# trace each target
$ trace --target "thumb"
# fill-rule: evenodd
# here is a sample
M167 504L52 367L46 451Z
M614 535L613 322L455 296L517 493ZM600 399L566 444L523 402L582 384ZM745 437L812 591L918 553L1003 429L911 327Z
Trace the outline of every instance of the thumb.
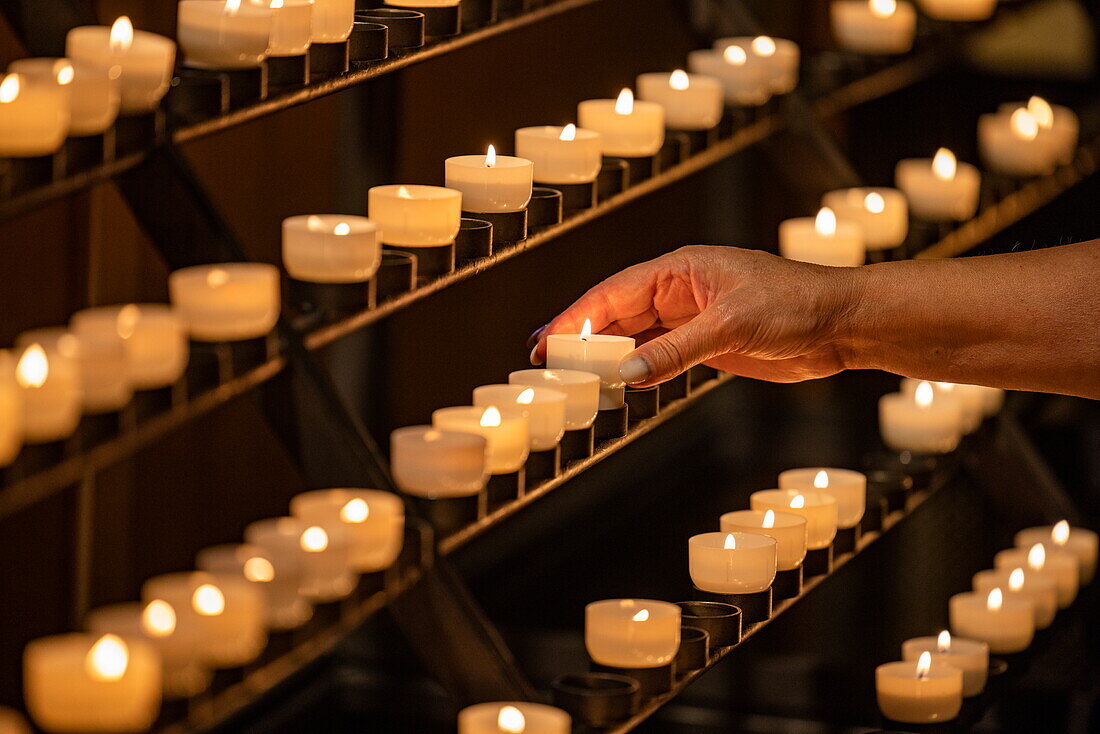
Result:
M693 367L724 352L721 342L722 321L713 310L705 310L690 321L642 345L624 359L620 366L620 376L629 386L644 387L664 382Z

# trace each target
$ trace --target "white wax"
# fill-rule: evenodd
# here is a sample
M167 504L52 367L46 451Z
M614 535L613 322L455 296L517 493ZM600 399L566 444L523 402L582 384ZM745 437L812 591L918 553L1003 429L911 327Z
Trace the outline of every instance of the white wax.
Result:
M194 696L207 688L212 680L212 671L202 663L197 647L199 640L197 627L178 624L175 609L163 600L156 600L150 605L134 602L99 607L90 611L83 622L87 631L98 635L109 634L144 639L156 649L160 660L163 693L166 698L176 699Z
M71 317L70 324L73 332L84 341L95 339L104 341L119 340L125 353L127 375L133 387L140 390L153 389L169 386L180 379L188 363L189 353L186 326L177 311L167 304L147 303L97 307L79 311Z
M782 256L789 259L837 267L855 267L864 264L866 251L861 227L850 221L837 221L835 233L823 233L817 229L815 217L801 217L782 221L779 226L779 251Z
M498 410L468 406L457 406L435 410L432 415L432 426L437 429L476 434L484 437L487 442L486 462L489 473L495 475L511 473L519 470L524 465L529 453L528 427L527 418L520 414L507 415ZM497 414L490 417L490 412Z
M771 489L754 492L750 497L750 506L752 510L765 511L770 509L777 513L784 512L798 515L806 519L807 548L813 550L825 548L831 544L836 534L838 518L838 503L834 497L818 491L803 491L779 489ZM797 506L800 502L804 503L802 507ZM792 507L792 501L796 506Z
M929 221L964 221L972 218L977 211L981 178L979 171L973 165L958 161L956 173L948 178L939 178L933 170L932 159L905 159L898 162L895 171L895 183L907 196L911 212L915 217Z
M355 0L313 0L312 39L313 43L335 43L345 41L349 36L353 27L355 8Z
M276 559L258 546L249 544L224 544L201 549L195 558L198 570L213 573L239 576L256 585L264 595L265 605L265 624L269 629L287 630L299 627L311 618L313 613L311 605L300 596L300 569L294 564L280 563L276 566Z
M366 217L350 215L299 215L282 220L282 251L284 266L291 277L301 281L320 283L359 283L368 281L377 271L381 261L380 233L376 224Z
M553 126L519 128L515 132L515 148L517 156L533 162L533 180L540 183L553 184L566 184L587 183L595 180L601 168L601 136L596 131L579 128L568 131L563 127ZM564 131L567 138L572 134L571 139L561 139Z
M1084 586L1092 582L1096 569L1099 541L1098 534L1088 529L1077 527L1070 527L1068 536L1060 542L1054 532L1054 526L1038 526L1024 529L1015 534L1015 547L1030 549L1036 543L1042 543L1047 550L1058 549L1070 552L1078 558L1080 574L1080 585Z
M159 711L161 692L160 662L156 650L140 637L70 633L35 639L27 644L23 657L24 697L28 711L39 728L53 732L138 732L147 730L154 722Z
M454 189L435 186L411 185L389 185L372 187L368 193L368 204L369 216L381 229L382 242L388 244L406 247L443 245L452 242L459 231L462 214L462 193Z
M167 602L175 610L177 630L185 630L201 660L215 668L239 667L257 659L267 642L263 594L254 584L236 575L201 572L180 572L151 577L142 585L142 601L147 605L158 599Z
M113 44L111 40L111 26L82 26L71 29L66 36L66 56L73 61L82 61L107 70L117 67L121 72L119 83L121 97L120 110L123 115L132 115L150 112L155 109L168 90L175 62L176 45L173 40L153 33L131 29L132 36Z
M935 19L953 21L980 21L992 17L997 5L997 0L917 0L921 10L926 15Z
M1050 105L1051 117L1047 126L1040 122L1038 136L1042 140L1051 148L1053 157L1058 164L1067 164L1072 160L1076 153L1079 134L1079 122L1078 117L1072 109L1059 105ZM1003 114L1010 114L1020 108L1029 109L1028 103L1015 102L1001 104L997 111Z
M56 83L39 81L17 74L0 75L0 157L31 157L49 155L58 150L64 141L69 123L68 97Z
M975 385L960 384L945 382L929 382L933 390L935 401L955 401L959 407L960 421L959 428L964 433L971 433L979 427L984 416L985 410L985 400L984 389ZM914 396L917 388L923 381L912 378L903 378L901 385L901 393L910 396Z
M408 426L391 432L391 468L398 487L407 494L430 499L474 496L483 489L488 478L487 459L487 439L481 435L437 429L430 426Z
M950 629L953 635L980 640L987 643L991 652L997 654L1008 654L1022 651L1029 646L1035 633L1033 601L1005 597L1000 608L989 609L988 595L966 592L952 596L949 602Z
M310 491L295 496L290 503L291 514L309 526L320 526L333 538L343 538L348 546L350 568L360 573L371 573L384 570L393 565L400 553L404 542L405 514L403 501L393 493L379 490L352 488L335 488Z
M620 362L635 349L634 338L610 335L594 334L583 337L579 334L555 334L547 337L547 359L546 364L549 369L570 369L598 374L601 380L599 409L614 409L624 405L625 385L619 372Z
M566 394L551 388L496 384L477 387L473 392L472 403L479 408L496 407L505 415L518 415L527 418L529 448L533 451L544 451L552 449L561 441L565 431Z
M860 187L830 191L823 196L821 205L832 209L840 222L852 222L861 228L866 249L871 250L891 249L900 245L904 242L908 233L908 205L905 195L897 189L878 187ZM857 3L861 0L850 0Z
M16 340L17 351L16 381L21 390L23 413L23 441L28 444L37 444L59 440L70 436L76 429L81 417L83 401L79 359L79 343L75 337L61 340L50 339L42 343L31 341L20 344L23 335Z
M1075 555L1065 550L1048 548L1044 545L1045 554L1044 563L1037 568L1029 563L1030 548L1013 548L1000 551L994 556L994 568L999 569L1008 569L1023 568L1026 574L1035 574L1053 579L1056 584L1059 608L1068 608L1076 598L1080 583L1080 563Z
M995 172L1007 176L1020 178L1044 175L1052 171L1056 163L1056 152L1046 138L1037 134L1030 137L1016 131L1012 123L1013 115L1005 113L981 114L978 123L978 141L982 160L986 167Z
M766 103L771 95L768 70L765 66L754 60L747 47L738 46L734 51L708 49L695 50L688 54L688 68L693 72L719 79L723 89L723 97L726 105L737 107L755 107Z
M777 570L782 571L791 570L801 566L806 554L807 522L803 516L787 512L772 512L771 526L767 526L767 510L742 510L723 514L720 519L720 528L722 533L755 533L769 536L776 540Z
M641 74L636 79L639 99L661 104L664 109L666 128L674 130L707 130L718 125L723 115L724 97L721 81L714 77L697 74L689 74L679 71L671 74L662 72Z
M260 263L222 263L211 265L193 266L174 271L169 276L169 290L172 303L187 323L192 340L206 342L236 341L263 337L274 328L279 316L281 307L278 269L270 264Z
M234 0L181 0L178 5L177 26L177 38L184 57L185 65L197 68L232 70L258 67L267 56L273 23L273 10L237 0L234 8Z
M268 53L269 57L279 57L300 56L307 52L311 42L313 9L313 0L266 0L267 7L280 3L274 10Z
M108 68L88 62L49 58L18 59L9 65L8 70L43 83L57 83L67 97L69 113L68 135L76 137L101 134L112 125L119 111L120 105L119 77L122 72L117 68Z
M645 599L610 599L589 603L585 609L585 645L591 659L601 665L619 668L652 668L664 666L671 662L679 649L681 620L680 607L667 602Z
M833 33L842 47L858 53L876 55L904 54L911 50L916 32L916 11L912 4L899 1L891 13L885 14L876 11L874 5L866 0L832 0L830 8Z
M929 651L933 667L948 665L958 669L962 672L963 680L962 695L969 698L978 695L984 690L988 678L989 658L989 646L983 641L952 637L946 649L940 649L937 637L928 636L909 639L902 644L902 660L916 663L922 653Z
M44 347L48 355L59 354L71 350L77 362L81 388L83 412L89 414L101 414L120 410L131 400L133 392L128 376L126 357L121 340L116 334L113 338L96 333L87 333L81 337L62 327L50 327L25 332L17 338L17 346L25 348L37 343Z
M882 396L879 401L879 428L884 443L893 450L937 454L948 453L956 448L961 437L961 408L956 400L934 400L928 405L921 405L911 396L900 393L891 393Z
M568 369L527 369L509 373L509 384L550 388L566 395L565 414L565 430L577 430L587 428L592 425L598 412L600 395L600 376L594 373Z
M309 524L295 517L278 517L256 521L246 526L244 534L245 541L261 548L270 556L276 568L287 567L299 580L299 593L312 603L329 603L345 598L353 591L357 583L350 566L349 543L346 536L331 534L319 526Z
M603 156L639 157L654 156L664 143L665 114L662 106L653 102L634 100L631 105L624 106L615 99L596 99L583 101L578 106L578 122L580 127L596 131L601 135ZM616 111L617 106L625 112Z
M23 398L22 391L16 379L16 358L9 350L0 350L0 467L7 466L16 458L22 446L23 438Z
M798 83L799 77L800 50L797 44L787 39L759 36L757 37L732 37L719 39L712 45L716 50L723 51L732 44L745 49L749 57L748 63L763 66L772 94L785 94L794 90Z
M543 704L527 702L509 702L504 701L475 704L459 711L457 722L458 734L506 734L511 731L521 734L570 734L572 725L571 718L564 710ZM501 729L501 724L510 727ZM407 0L402 0L403 4L409 4Z
M787 470L778 475L778 485L780 489L791 489L799 491L818 491L832 496L838 501L838 528L852 528L860 522L865 511L866 501L866 475L860 472L845 469L813 467Z
M495 162L484 154L449 157L445 161L445 187L460 191L462 195L462 207L464 211L479 213L513 212L526 209L531 197L533 177L533 165L530 160L512 156L495 156Z
M1047 575L1033 571L1026 567L1020 567L1023 577L1023 583L1018 590L1011 587L1015 569L1006 568L998 570L990 569L978 572L972 578L972 589L978 594L987 595L995 588L1000 588L1006 598L1018 598L1029 599L1033 604L1035 629L1045 629L1052 623L1058 610L1057 584L1053 578Z
M770 587L775 578L777 567L777 541L768 535L736 532L711 532L693 536L689 540L689 572L694 585L700 590L713 593L726 594L754 593L763 591Z
M953 720L957 717L962 705L963 675L962 671L948 664L933 664L924 676L919 676L916 661L886 663L878 666L875 672L877 702L882 714L891 720L908 723L929 723Z

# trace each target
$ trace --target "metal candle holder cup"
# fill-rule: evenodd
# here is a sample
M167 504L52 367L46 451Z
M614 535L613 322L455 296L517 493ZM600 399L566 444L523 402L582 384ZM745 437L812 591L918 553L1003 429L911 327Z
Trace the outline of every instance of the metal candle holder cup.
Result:
M305 85L309 83L311 77L310 70L310 57L308 53L294 56L269 57L267 61L268 73L268 83L270 88L286 89Z
M356 10L355 19L385 25L388 29L388 55L402 55L423 46L425 41L424 25L425 17L423 13L416 11L391 8L375 8L366 10Z
M786 570L778 570L772 585L773 600L781 600L798 597L801 593L803 584L803 567L800 565L795 568Z
M597 179L587 183L565 184L557 184L551 183L541 184L535 183L541 186L556 190L561 193L562 203L562 216L564 217L571 213L588 209L596 206L598 199L598 188Z
M473 212L463 211L461 216L489 222L492 226L492 238L494 249L526 240L528 235L528 209L523 209L518 211L500 212Z
M371 308L375 305L375 295L376 281L372 279L364 282L350 283L316 283L287 278L288 299L303 313L316 316L323 320L331 320Z
M415 283L419 286L455 271L455 242L450 242L442 245L407 247L386 245L384 250L391 252L403 252L416 258L416 272Z
M457 35L461 32L463 8L465 2L447 6L405 6L398 0L384 4L388 8L421 12L424 16L424 35L428 38L443 38Z
M417 269L417 257L406 252L383 249L381 263L375 277L376 283L376 302L380 304L410 291L414 288Z
M221 115L229 111L230 106L228 78L218 73L184 68L172 79L171 86L166 98L166 104L174 124L190 124Z
M681 626L681 642L674 662L676 674L679 677L691 672L705 668L709 661L710 634L701 628L686 626Z
M689 396L691 389L691 375L690 371L686 371L666 382L660 384L660 406L663 407L672 402Z
M622 668L611 666L605 666L591 661L590 666L593 673L608 673L623 676L634 679L640 687L640 694L642 698L648 698L666 693L672 689L675 679L675 663L671 662L665 665L651 668Z
M834 555L832 543L830 545L820 549L808 549L803 564L804 576L811 577L826 575L832 571Z
M386 59L389 53L389 29L385 24L364 20L356 19L353 24L352 32L349 41L349 60L354 67Z
M525 471L521 469L515 472L491 475L486 486L487 508L491 511L517 499L523 494L526 484Z
M446 497L433 499L423 498L413 498L414 505L419 509L423 516L433 527L438 537L442 538L450 535L477 521L479 515L480 495L472 495L467 497Z
M629 407L625 404L617 408L602 409L598 411L594 426L594 437L597 444L604 441L610 440L624 436L628 429Z
M855 551L862 536L861 526L858 522L855 526L848 528L838 528L833 544L834 554L838 555L850 553Z
M726 603L710 601L694 600L676 603L681 609L681 625L702 629L708 633L711 651L740 644L742 634L742 611L737 607Z
M677 165L687 158L690 154L690 140L684 133L673 131L666 131L665 139L657 155L657 167L655 172L664 171Z
M624 159L603 157L601 168L596 181L597 185L597 201L602 202L622 192L631 184L629 163Z
M655 385L643 388L633 388L628 386L625 390L624 397L628 410L629 424L657 416L660 408L660 385Z
M347 73L350 68L349 41L345 40L333 43L312 43L309 50L309 60L310 74L312 78L321 78L341 75Z
M656 175L659 170L658 158L655 154L651 156L629 157L620 157L620 159L626 162L628 169L627 185L632 186L636 185Z
M558 677L551 684L553 703L569 713L576 720L593 728L604 728L629 718L637 711L641 696L639 683L632 678L618 674L592 672L580 674L569 674Z
M555 446L551 449L542 451L531 451L525 465L525 480L528 485L533 486L544 481L556 478L560 474L561 462L560 446Z
M742 624L752 624L765 621L771 618L773 597L771 587L759 592L735 593L716 593L704 591L695 587L694 594L698 600L720 602L740 609Z
M544 228L562 223L563 213L563 197L561 192L553 188L539 187L533 187L531 200L528 206L528 226L531 231L536 232Z
M590 457L594 450L594 425L586 428L565 431L563 438L559 445L562 466L567 465L572 462Z
M459 231L455 239L455 255L456 265L460 266L492 255L493 227L491 223L482 219L470 218L462 218Z

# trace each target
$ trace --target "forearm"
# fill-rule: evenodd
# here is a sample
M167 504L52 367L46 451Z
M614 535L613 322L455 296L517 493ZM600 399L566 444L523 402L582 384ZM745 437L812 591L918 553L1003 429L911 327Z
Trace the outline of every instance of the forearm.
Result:
M838 316L840 348L846 367L879 369L923 379L982 384L1008 388L1100 397L1100 240L1080 244L1006 255L934 261L909 261L869 266L851 271L843 313Z

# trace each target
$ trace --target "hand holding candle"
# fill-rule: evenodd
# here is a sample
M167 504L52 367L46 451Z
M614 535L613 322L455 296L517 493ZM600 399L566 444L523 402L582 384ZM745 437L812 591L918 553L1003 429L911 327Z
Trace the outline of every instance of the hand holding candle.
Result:
M586 319L579 334L555 334L547 337L547 366L552 369L570 369L598 374L601 381L599 409L617 409L624 404L625 384L619 370L621 361L635 348L635 339L628 337L598 334L593 334L591 321Z

